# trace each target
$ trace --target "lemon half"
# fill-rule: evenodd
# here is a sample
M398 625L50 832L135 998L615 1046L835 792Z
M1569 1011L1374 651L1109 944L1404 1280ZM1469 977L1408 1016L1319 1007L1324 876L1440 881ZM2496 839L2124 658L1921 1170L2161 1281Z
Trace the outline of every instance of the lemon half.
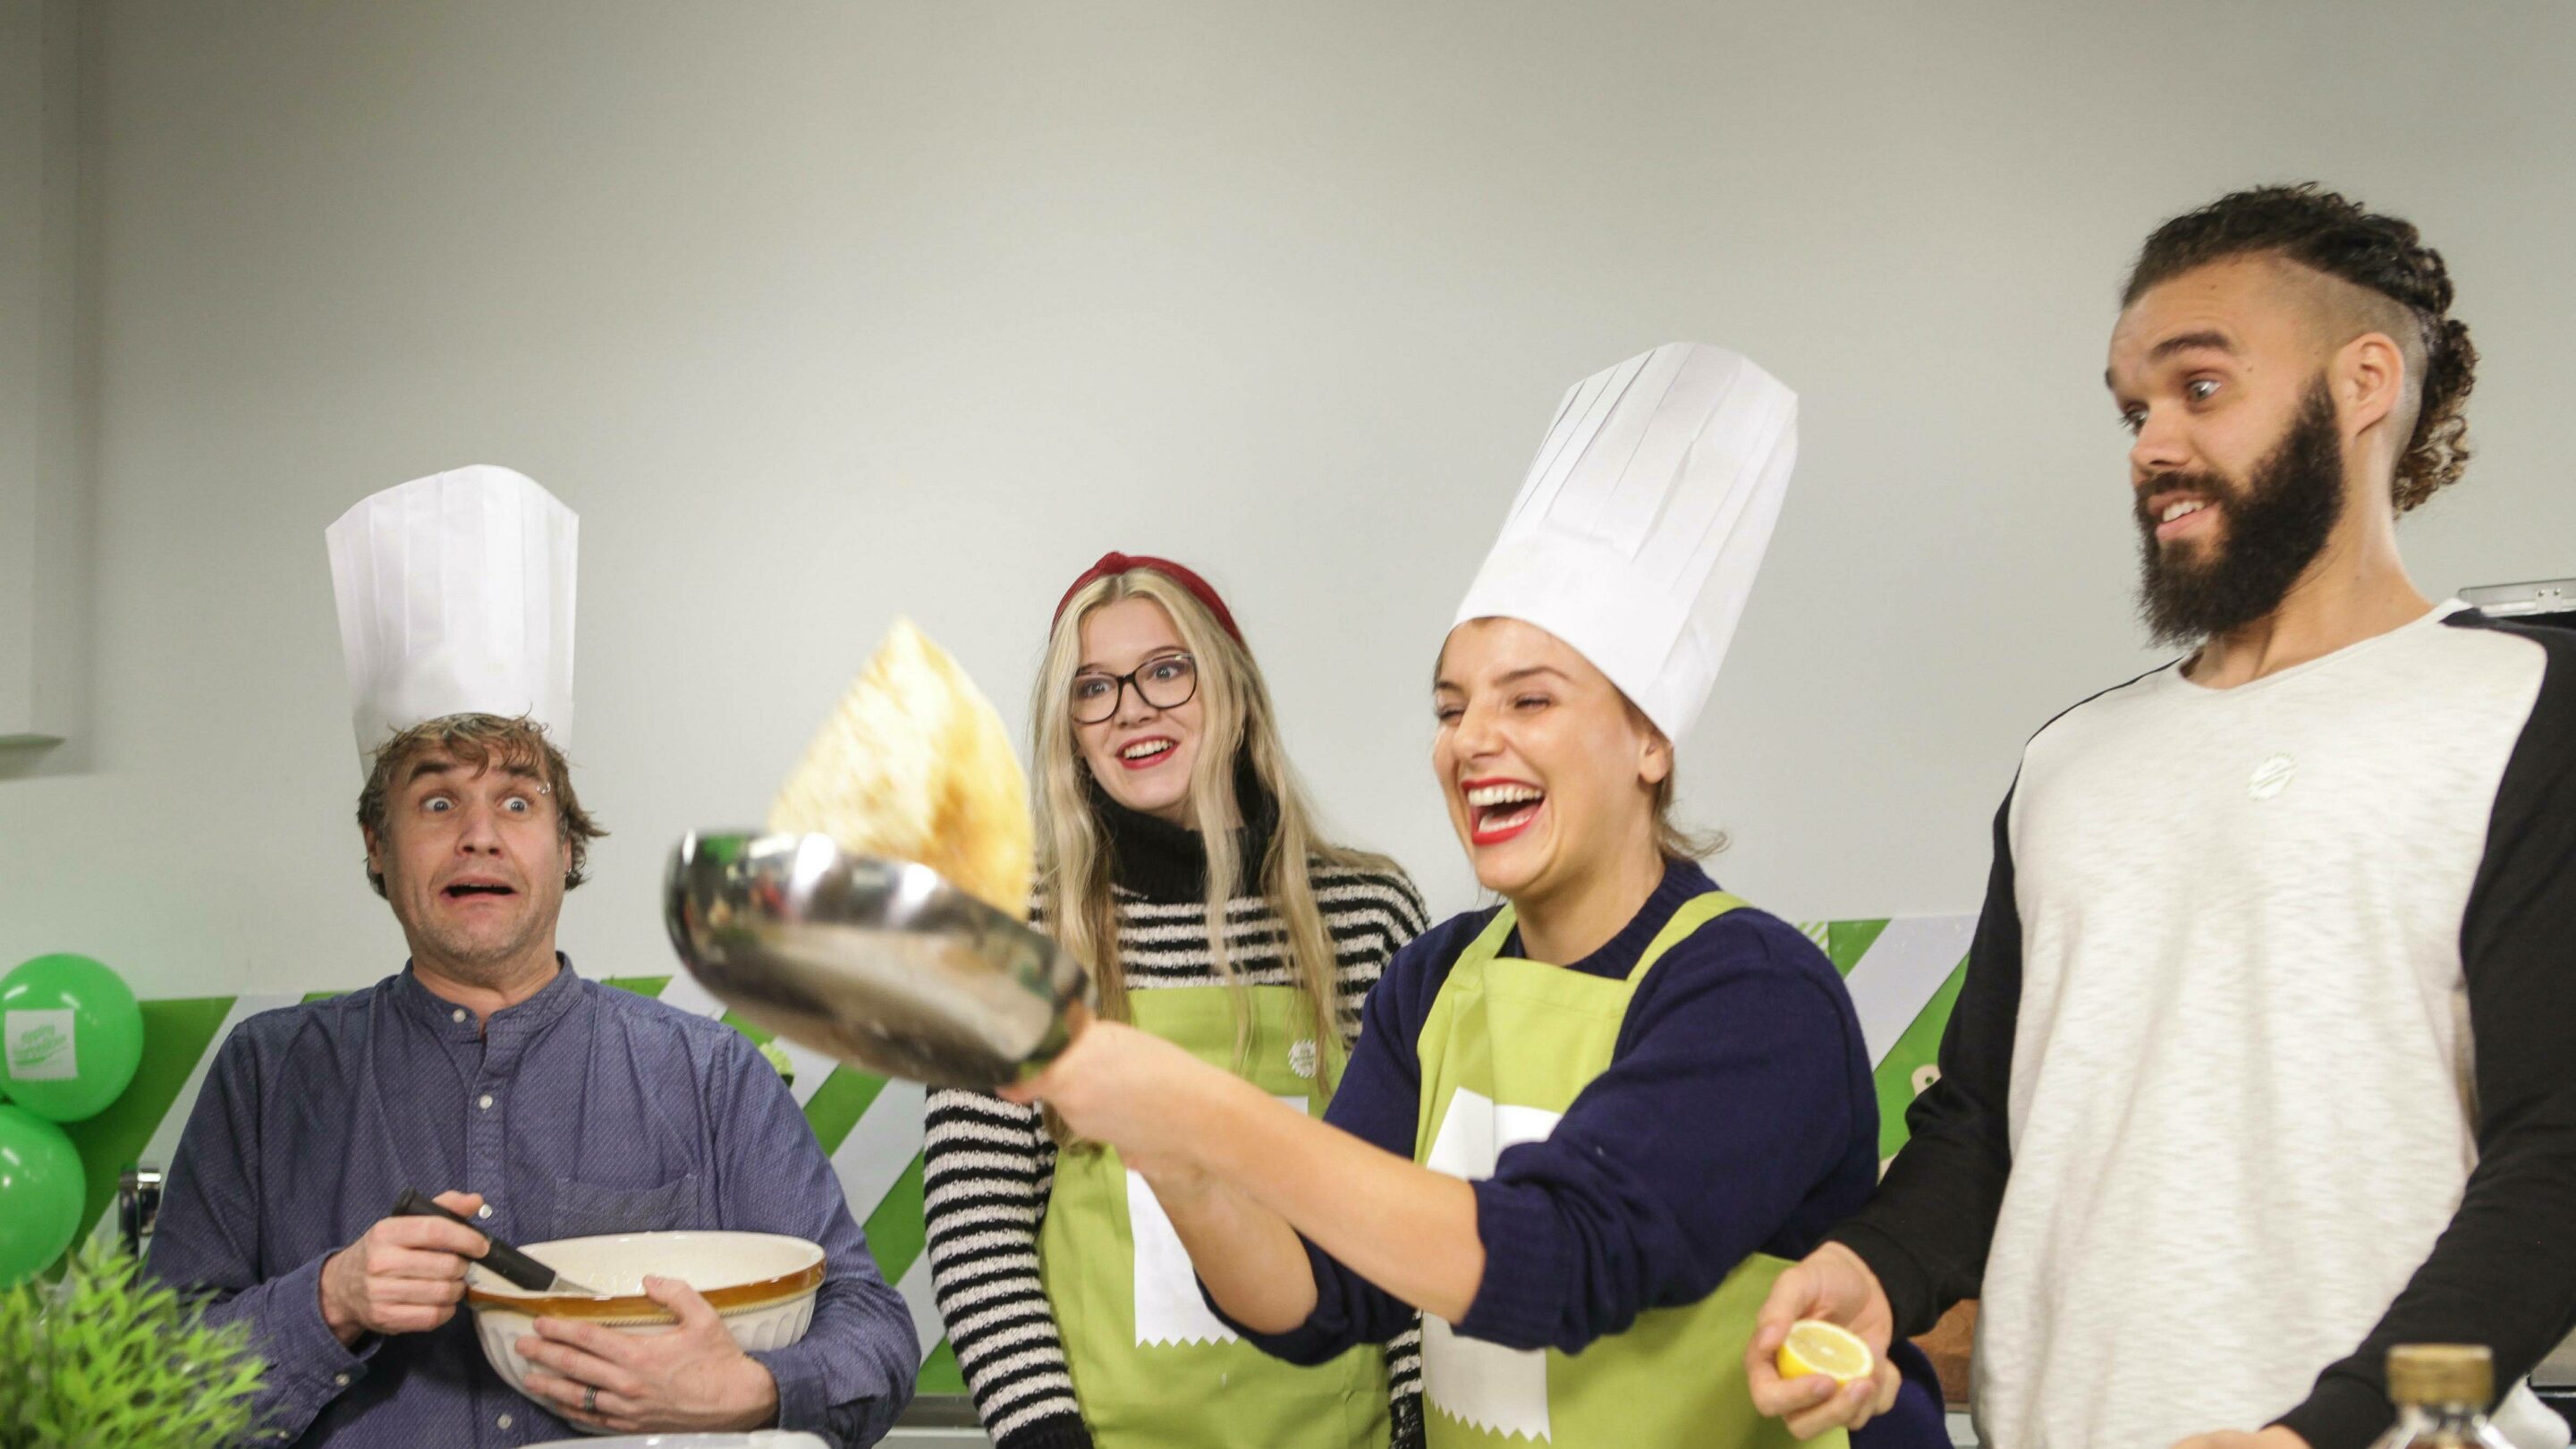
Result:
M1824 1320L1802 1319L1794 1323L1776 1355L1777 1370L1785 1380L1823 1374L1843 1386L1872 1375L1875 1356L1862 1340L1844 1328Z

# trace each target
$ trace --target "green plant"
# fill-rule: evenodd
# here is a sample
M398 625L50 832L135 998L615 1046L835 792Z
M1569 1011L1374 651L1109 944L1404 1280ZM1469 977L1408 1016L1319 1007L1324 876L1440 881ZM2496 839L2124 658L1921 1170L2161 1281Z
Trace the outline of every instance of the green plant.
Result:
M213 1327L173 1290L139 1274L137 1261L114 1246L92 1242L73 1251L58 1282L37 1275L0 1291L0 1449L201 1449L248 1439L254 1432L253 1405L265 1368L251 1350L247 1323Z

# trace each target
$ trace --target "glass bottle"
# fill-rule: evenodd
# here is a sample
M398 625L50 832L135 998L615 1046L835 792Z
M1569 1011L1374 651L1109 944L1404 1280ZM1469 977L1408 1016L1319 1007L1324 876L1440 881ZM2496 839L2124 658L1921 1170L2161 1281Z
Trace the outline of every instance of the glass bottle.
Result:
M2372 1449L2514 1449L2488 1421L2486 1410L2494 1395L2491 1351L2483 1345L2399 1345L2389 1351L2387 1372L2390 1396L2397 1409L2397 1419Z

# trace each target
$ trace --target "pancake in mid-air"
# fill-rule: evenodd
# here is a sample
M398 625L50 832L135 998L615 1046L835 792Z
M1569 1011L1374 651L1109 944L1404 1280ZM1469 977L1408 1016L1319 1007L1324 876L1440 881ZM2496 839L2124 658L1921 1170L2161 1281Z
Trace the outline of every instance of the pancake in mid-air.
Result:
M767 824L772 831L826 834L848 852L927 864L956 886L1018 919L1025 920L1034 837L1026 780L996 710L950 656L906 619L897 619L876 653L815 738L771 809Z

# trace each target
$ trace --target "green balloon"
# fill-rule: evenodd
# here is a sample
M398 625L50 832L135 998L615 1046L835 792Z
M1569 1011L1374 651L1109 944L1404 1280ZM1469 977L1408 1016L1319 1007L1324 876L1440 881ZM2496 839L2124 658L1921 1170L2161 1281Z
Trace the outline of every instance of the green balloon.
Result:
M34 1114L58 1122L82 1121L111 1105L132 1080L142 1054L142 1018L134 996L115 971L90 957L53 953L28 960L0 979L0 1094Z
M65 1251L76 1233L84 1202L85 1176L77 1150L60 1127L18 1107L0 1104L0 1288L9 1286L49 1266Z

